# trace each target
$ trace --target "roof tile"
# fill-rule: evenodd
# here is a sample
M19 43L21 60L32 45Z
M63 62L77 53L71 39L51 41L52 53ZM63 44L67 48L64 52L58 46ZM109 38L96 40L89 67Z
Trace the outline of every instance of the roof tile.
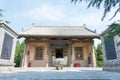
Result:
M37 36L35 35L40 36L91 36L96 37L94 36L98 37L98 34L95 32L83 26L32 26L32 27L24 31L19 34L20 37L24 37L28 35L29 36Z

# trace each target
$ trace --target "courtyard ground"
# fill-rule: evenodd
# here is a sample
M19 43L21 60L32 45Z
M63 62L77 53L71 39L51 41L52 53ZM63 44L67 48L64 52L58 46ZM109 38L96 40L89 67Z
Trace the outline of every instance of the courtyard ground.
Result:
M13 72L9 73L0 73L0 80L120 80L120 73L114 72L112 72L102 71L102 68L68 68L66 67L62 69L64 70L55 70L55 68L53 67L51 68L15 68L15 70Z

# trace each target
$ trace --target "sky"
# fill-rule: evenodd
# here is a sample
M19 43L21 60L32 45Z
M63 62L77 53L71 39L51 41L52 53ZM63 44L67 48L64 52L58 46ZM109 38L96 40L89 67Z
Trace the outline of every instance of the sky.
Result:
M109 21L109 20L112 16L116 8L112 9L112 11L108 14L104 20L105 21L101 21L101 19L103 15L103 12L104 10L102 6L100 9L92 8L87 8L87 4L83 2L81 3L76 3L78 4L71 3L71 0L0 0L0 9L1 9L5 10L1 13L5 16L0 18L9 21L9 26L18 33L22 32L22 29L26 30L27 29L33 24L38 25L47 25L54 26L56 25L67 26L71 25L76 26L82 26L84 23L86 26L86 27L92 30L96 30L97 32L97 33L101 34L108 26L109 25L120 18L120 14L117 14L117 15L113 20ZM101 42L97 40L95 43Z

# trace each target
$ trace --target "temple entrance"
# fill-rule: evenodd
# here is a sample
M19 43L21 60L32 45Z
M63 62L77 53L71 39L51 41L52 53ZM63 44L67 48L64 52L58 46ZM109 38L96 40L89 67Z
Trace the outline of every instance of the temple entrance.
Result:
M63 58L63 48L57 48L56 51L56 58Z

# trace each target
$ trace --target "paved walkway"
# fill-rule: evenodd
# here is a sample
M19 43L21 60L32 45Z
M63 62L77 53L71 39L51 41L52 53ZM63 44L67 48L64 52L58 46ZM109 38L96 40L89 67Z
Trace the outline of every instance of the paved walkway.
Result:
M103 69L99 68L63 68L63 70L55 70L55 68L25 68L27 69L23 68L16 68L14 72L10 73L2 74L0 74L0 80L120 80L120 73L112 72L107 72L101 70Z

